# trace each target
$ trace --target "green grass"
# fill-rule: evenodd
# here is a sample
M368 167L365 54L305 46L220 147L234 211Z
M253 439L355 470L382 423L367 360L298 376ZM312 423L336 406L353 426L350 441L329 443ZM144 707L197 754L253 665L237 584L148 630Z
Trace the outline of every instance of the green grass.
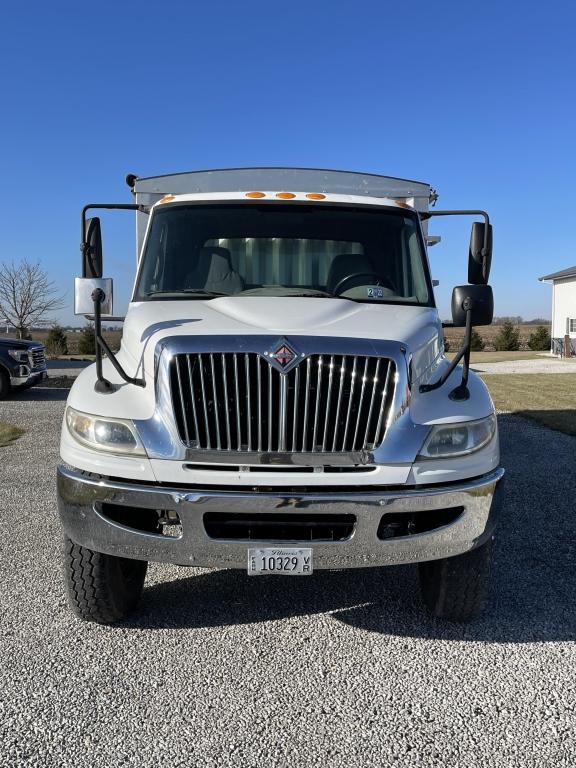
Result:
M544 353L540 352L526 351L482 351L471 353L471 363L482 363L505 362L518 360L541 359ZM453 350L446 354L449 359L453 358L455 353Z
M502 374L485 376L484 380L490 391L496 406L500 410L516 413L545 426L576 437L576 374Z
M8 445L19 437L24 434L24 430L4 422L0 422L0 447L4 447Z

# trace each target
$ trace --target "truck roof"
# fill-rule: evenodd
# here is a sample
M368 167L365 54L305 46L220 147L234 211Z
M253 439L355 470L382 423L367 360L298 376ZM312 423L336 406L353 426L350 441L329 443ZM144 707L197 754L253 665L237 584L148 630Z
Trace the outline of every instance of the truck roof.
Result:
M185 196L197 200L203 196L207 199L238 199L243 192L258 191L274 195L280 192L293 192L305 199L305 194L316 193L325 194L328 202L368 203L367 197L377 199L380 204L408 204L420 213L425 212L438 196L429 183L382 175L338 170L306 168L265 168L259 167L204 170L139 178L133 175L127 177L138 204L150 207L168 195ZM147 225L147 214L137 213L137 246L140 253Z
M139 178L135 177L133 190L136 195L157 194L174 194L245 191L252 189L289 190L395 198L416 198L419 202L418 209L423 202L427 206L435 193L429 183L395 177L349 171L307 168L268 168L257 167L204 170Z

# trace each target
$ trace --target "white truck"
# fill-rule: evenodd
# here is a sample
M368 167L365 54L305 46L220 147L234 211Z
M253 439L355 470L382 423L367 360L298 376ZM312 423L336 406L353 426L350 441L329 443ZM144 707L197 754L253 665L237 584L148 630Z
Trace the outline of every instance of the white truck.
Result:
M265 168L203 171L146 178L126 177L135 199L131 204L88 204L82 211L82 277L76 279L76 312L95 319L97 361L81 373L71 389L63 420L58 486L59 509L66 542L66 577L71 608L83 619L104 623L119 621L138 605L149 560L188 566L242 569L250 575L312 575L315 569L342 569L418 563L423 604L436 616L465 622L481 610L489 582L493 533L501 501L502 477L495 410L484 382L468 369L472 326L492 322L493 293L488 284L492 247L491 225L485 211L433 211L437 195L428 184L370 174L307 169ZM465 342L451 361L446 358L427 254L427 224L432 215L474 215L468 261L468 284L453 289L453 325L464 327ZM102 320L112 316L112 280L103 278L100 220L85 216L93 208L136 210L137 254L136 278L118 355L113 354L100 333Z

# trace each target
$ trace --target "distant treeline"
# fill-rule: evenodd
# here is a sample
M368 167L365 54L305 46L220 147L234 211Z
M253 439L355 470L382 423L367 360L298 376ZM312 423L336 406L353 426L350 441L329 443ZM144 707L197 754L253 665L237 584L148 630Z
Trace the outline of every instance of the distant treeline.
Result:
M526 320L521 316L498 316L493 319L492 325L501 326L509 322L510 323L515 326L524 326L529 325L550 327L551 323L551 320L544 318L538 318ZM451 320L446 320L447 323L451 323Z
M493 318L493 325L502 325L507 322L510 322L514 325L549 325L551 321L545 318L538 318L525 320L522 316L499 316Z

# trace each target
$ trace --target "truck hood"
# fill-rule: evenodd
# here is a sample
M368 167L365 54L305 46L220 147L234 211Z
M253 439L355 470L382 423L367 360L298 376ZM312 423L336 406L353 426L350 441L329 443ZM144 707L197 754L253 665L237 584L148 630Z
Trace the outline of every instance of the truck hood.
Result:
M40 342L31 341L27 340L23 340L8 338L0 339L0 348L5 349L20 349L27 350L43 346Z
M151 301L131 304L125 321L121 355L129 369L148 372L153 369L153 357L156 344L167 336L248 335L265 334L345 337L396 341L404 344L412 357L413 375L419 379L438 357L441 334L441 327L436 308L360 303L344 299L277 297L223 297L207 301Z

